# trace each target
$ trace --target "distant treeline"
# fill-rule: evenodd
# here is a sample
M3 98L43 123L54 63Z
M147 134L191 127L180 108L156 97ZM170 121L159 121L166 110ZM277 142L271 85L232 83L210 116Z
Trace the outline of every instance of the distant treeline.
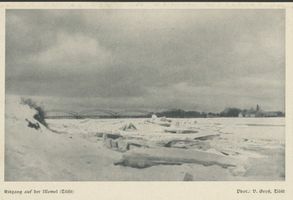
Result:
M186 111L179 109L173 109L175 110L171 110L160 112L156 112L155 115L159 117L163 117L163 116L171 118L200 118L207 117L207 113L203 112L193 111Z
M250 109L250 110L245 109L233 108L226 108L226 109L219 113L207 112L189 111L185 111L181 109L175 109L167 111L160 112L156 112L153 114L155 114L159 117L166 116L164 117L175 118L197 118L218 117L284 117L285 115L286 114L280 111L268 112L257 110Z

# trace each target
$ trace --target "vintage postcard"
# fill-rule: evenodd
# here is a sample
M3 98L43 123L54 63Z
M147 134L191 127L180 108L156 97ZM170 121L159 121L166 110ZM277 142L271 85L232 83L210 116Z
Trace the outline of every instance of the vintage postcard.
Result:
M228 3L50 3L1 3L0 8L2 97L1 155L2 166L1 199L80 199L218 199L220 194L225 199L291 199L292 195L292 123L292 65L293 5L288 3L241 4Z

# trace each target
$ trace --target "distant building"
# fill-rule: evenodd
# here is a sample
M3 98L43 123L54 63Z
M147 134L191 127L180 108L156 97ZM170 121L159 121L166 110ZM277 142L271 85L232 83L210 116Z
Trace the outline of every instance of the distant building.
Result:
M255 117L258 115L254 112L248 111L243 111L239 113L238 117Z
M262 117L262 111L259 105L257 103L256 109L252 108L248 110L244 110L239 113L238 117Z
M256 109L250 108L252 109L246 110L246 109L241 111L238 116L239 117L283 117L285 114L283 112L277 111L273 111L267 112L262 110L260 106L257 103Z

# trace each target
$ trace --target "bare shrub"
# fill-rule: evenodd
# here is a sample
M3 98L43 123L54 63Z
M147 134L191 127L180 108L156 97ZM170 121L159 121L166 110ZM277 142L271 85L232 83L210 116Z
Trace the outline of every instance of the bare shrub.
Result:
M48 125L45 120L45 113L44 109L40 106L36 104L37 103L32 100L33 99L27 98L21 98L21 103L25 105L27 105L31 108L35 109L38 112L33 116L34 118L35 119L46 127L48 128Z

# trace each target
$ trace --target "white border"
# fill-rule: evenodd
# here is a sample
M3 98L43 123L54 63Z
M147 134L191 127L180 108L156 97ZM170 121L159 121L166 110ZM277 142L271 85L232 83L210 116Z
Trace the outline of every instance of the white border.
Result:
M56 3L52 2L48 3L26 3L0 3L0 77L0 89L1 93L0 104L1 120L0 131L0 157L1 161L0 168L0 175L1 179L0 188L0 199L10 200L27 199L67 199L74 200L89 199L101 200L99 199L112 200L142 200L151 199L170 200L174 199L178 200L182 199L187 200L237 199L242 200L252 199L265 200L276 199L280 200L285 199L293 199L293 178L292 174L293 166L293 130L292 126L293 118L292 112L293 92L292 84L293 70L292 66L293 62L293 3ZM4 182L4 101L5 59L5 9L163 9L200 9L204 8L213 9L278 9L282 8L286 10L286 180L277 182L271 181L259 182L249 181L245 181L189 182ZM72 189L76 192L71 195L30 195L26 196L8 195L3 195L3 189ZM252 194L237 194L236 189L286 189L286 194L272 195L260 194L256 195Z

